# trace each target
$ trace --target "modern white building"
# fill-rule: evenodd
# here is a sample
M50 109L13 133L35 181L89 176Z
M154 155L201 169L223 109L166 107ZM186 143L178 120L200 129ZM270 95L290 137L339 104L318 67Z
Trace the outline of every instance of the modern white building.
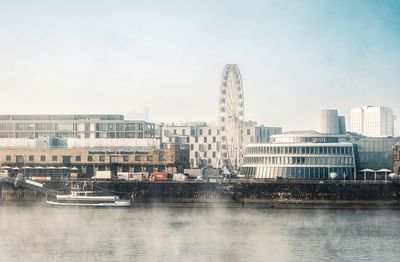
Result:
M396 117L390 107L376 106L364 106L357 108L353 108L351 111L351 132L361 134L370 137L381 137L394 136L394 121Z
M192 122L188 123L180 123L182 124L173 123L161 125L161 140L163 145L174 144L188 144L190 147L190 163L192 168L205 167L209 166L215 168L222 167L221 132L222 124L221 122L212 122L208 123L204 122ZM243 140L245 145L253 143L268 142L271 135L282 133L282 128L276 127L272 127L258 126L256 121L244 121L244 136Z
M356 175L355 162L353 144L348 142L344 142L346 139L345 135L336 135L324 134L313 131L301 131L297 132L290 132L278 135L271 136L271 143L254 144L250 144L246 146L243 164L240 173L248 178L265 179L274 179L278 178L293 179L321 180L332 179L355 179Z
M220 156L219 155L221 145L220 126L219 122L205 123L207 122L191 122L189 123L181 123L179 124L175 123L165 124L161 126L161 141L163 145L174 144L181 144L179 145L188 144L190 147L190 155L189 155L191 167L205 167L209 166L216 167L219 165Z

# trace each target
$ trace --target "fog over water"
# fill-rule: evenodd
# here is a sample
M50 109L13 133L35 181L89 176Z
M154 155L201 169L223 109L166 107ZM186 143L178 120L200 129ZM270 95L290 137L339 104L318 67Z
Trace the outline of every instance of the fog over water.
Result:
M0 261L183 261L339 261L343 260L394 261L398 260L398 250L400 226L400 210L324 210L225 208L150 207L140 207L129 209L101 209L55 208L10 204L6 205L2 204L0 208Z

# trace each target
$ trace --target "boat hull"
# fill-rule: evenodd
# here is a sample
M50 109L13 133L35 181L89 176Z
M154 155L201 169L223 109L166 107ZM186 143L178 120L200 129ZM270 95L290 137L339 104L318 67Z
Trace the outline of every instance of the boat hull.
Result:
M125 201L124 200L120 200L119 201L111 202L95 203L91 203L71 202L66 202L50 201L46 201L46 204L52 206L59 206L68 207L66 206L73 207L109 207L116 208L131 207L131 203L129 200Z

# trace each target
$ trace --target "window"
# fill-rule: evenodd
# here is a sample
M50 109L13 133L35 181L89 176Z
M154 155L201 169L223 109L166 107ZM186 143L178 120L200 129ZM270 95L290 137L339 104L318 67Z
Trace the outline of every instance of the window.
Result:
M105 161L105 156L100 156L99 159L102 163L103 162Z
M208 135L211 135L212 134L212 130L210 129L208 129Z
M207 137L204 137L204 143L207 143Z
M203 135L203 130L201 129L199 129L199 134L202 135Z
M185 129L182 129L181 132L182 136L185 136Z
M213 158L217 157L216 156L216 154L215 150L212 154Z
M194 150L194 145L192 143L190 146L190 150Z
M41 162L45 162L46 160L46 156L45 155L41 155L40 158L40 160Z
M30 162L33 162L34 160L34 156L32 155L30 155L28 159L29 159Z
M208 144L208 150L211 150L212 147L211 144Z
M79 155L75 157L76 162L81 162L81 156Z
M204 157L207 158L207 152L205 150L204 155Z
M247 129L247 135L250 135L250 129Z
M53 155L52 157L52 161L55 162L57 162L57 155Z
M94 156L91 155L87 156L87 160L88 162L92 162L93 161L93 157Z
M11 155L7 155L6 157L6 161L11 161Z
M153 161L153 156L147 156L147 161Z
M215 142L216 144L216 137L214 136L212 140L214 144Z
M141 161L141 156L135 156L135 161Z
M123 160L124 162L128 162L129 160L129 156L128 155L124 155L123 158Z
M70 164L71 162L71 156L62 156L63 162L65 164Z
M198 137L195 137L195 143L198 143Z

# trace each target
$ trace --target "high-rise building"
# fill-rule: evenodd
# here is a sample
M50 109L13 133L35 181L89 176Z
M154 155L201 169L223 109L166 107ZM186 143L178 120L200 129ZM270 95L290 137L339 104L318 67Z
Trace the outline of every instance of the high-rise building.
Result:
M351 131L355 133L361 134L370 137L377 137L394 136L394 121L396 118L393 111L390 107L377 106L364 106L357 108L353 108L351 111Z

